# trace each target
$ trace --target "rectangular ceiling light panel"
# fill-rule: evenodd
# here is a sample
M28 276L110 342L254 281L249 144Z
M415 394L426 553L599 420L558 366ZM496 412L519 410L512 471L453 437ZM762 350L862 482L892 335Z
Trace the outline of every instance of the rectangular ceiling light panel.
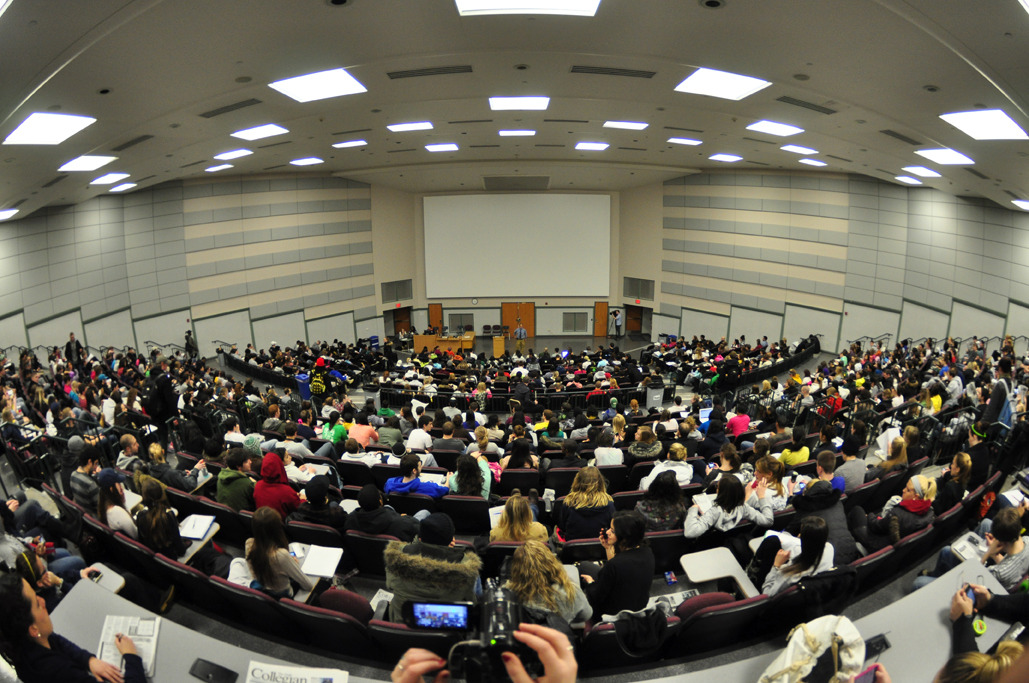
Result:
M1001 109L992 109L944 114L939 117L976 140L1024 140L1029 138L1025 131Z
M792 144L780 147L781 150L793 153L807 155L818 154L818 151L814 149Z
M742 160L742 156L722 153L718 153L720 154L715 154L709 157L710 160L728 163L733 163Z
M206 168L204 172L213 173L229 169L235 167L231 164L226 163Z
M276 81L267 85L272 88L299 102L307 102L360 93L367 92L367 89L343 68L338 68Z
M425 145L425 149L430 152L439 152L458 151L458 145L454 143L435 143Z
M597 142L584 142L576 143L575 149L583 151L601 151L605 150L609 147L609 143Z
M433 124L427 120L423 122L415 122L392 124L386 126L391 132L403 132L433 129Z
M364 146L368 144L366 140L362 139L353 140L336 143L332 145L335 148L341 149L357 147Z
M936 149L918 150L915 153L938 164L945 165L964 165L976 163L971 158L957 151L947 148L940 148Z
M225 152L214 156L213 158L217 160L226 161L232 160L254 154L251 150L243 148Z
M57 170L60 172L89 171L96 170L116 160L118 157L110 156L94 156L84 155L71 160L63 165Z
M799 163L817 167L822 167L827 166L827 163L816 159L804 158L799 160L798 159Z
M17 209L8 209L4 210L0 210L0 220L5 220L9 219L18 213L20 211Z
M279 135L290 132L287 129L279 125L271 123L237 131L231 134L234 137L251 141Z
M689 138L677 137L672 137L667 140L667 142L675 144L683 145L694 146L702 144L702 141L694 139Z
M549 97L541 96L517 96L513 97L499 96L489 98L490 108L495 111L511 110L534 111L539 111L546 110L549 105Z
M536 130L526 129L512 129L508 130L502 130L498 131L499 136L506 137L522 137L533 136L536 134Z
M288 163L298 166L315 165L324 163L323 159L316 157L309 157L305 158L301 158L292 160Z
M95 123L97 119L91 117L74 115L36 112L30 115L13 131L8 135L3 144L48 145L58 145L90 125Z
M109 173L93 179L90 184L95 185L113 184L130 176L128 173Z
M135 183L123 183L111 188L109 192L124 192L133 188L138 185Z
M732 100L741 100L771 85L773 83L758 78L707 68L700 68L676 86L675 91L703 95Z
M902 175L894 177L895 179L903 183L910 185L923 185L922 181L910 176Z
M792 125L766 120L761 120L747 126L747 129L772 135L786 137L798 134L804 132L804 129Z
M460 16L492 15L501 14L544 14L593 17L596 13L601 0L454 0Z
M647 128L649 124L644 122L618 121L606 121L603 125L603 127L629 130L643 130Z
M931 178L938 178L942 175L933 170L923 166L908 166L902 168L902 170L920 177Z

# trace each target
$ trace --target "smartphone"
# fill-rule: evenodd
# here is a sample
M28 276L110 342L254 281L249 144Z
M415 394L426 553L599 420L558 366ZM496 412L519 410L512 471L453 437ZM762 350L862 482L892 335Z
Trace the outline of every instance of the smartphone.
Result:
M100 571L96 570L92 570L86 575L90 580L94 582L99 582L103 575Z
M667 585L673 585L677 583L677 579L673 571L668 571L664 574Z
M966 594L973 604L974 609L976 605L976 596L971 586L966 587Z
M239 675L235 671L209 661L197 658L194 662L189 671L190 675L200 680L210 683L235 683Z
M883 652L887 650L892 646L884 634L880 634L865 640L865 647L866 651L865 655L866 659L871 659L879 656Z
M874 683L875 678L875 674L878 669L879 664L872 664L853 679L854 683Z

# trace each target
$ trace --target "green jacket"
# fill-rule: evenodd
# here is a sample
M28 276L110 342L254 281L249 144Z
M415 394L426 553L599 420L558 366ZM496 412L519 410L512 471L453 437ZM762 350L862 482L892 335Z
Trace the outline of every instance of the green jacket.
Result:
M228 468L223 468L218 476L216 498L217 502L227 505L237 511L244 509L254 510L253 492L255 484L254 480L242 472Z

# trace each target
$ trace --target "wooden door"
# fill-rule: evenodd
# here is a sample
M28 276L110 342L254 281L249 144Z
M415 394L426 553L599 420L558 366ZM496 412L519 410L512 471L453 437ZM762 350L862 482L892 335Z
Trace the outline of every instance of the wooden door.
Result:
M603 337L607 336L608 322L608 302L596 301L594 311L594 320L593 337Z
M435 303L428 304L429 322L429 326L441 331L443 324L443 319L442 304Z
M641 333L642 329L643 316L644 308L637 306L625 305L625 332L628 333L634 332Z
M528 337L535 337L535 307L534 303L528 302L503 302L501 305L501 325L508 327L507 335L512 336L518 325L520 318L522 326L526 329Z
M400 334L408 332L411 328L411 307L403 307L398 309L393 309L394 334Z

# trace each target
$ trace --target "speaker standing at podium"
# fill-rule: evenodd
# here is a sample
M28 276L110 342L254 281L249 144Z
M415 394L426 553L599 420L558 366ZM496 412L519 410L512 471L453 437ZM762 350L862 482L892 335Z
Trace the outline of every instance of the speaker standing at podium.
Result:
M514 335L516 341L515 350L518 355L524 355L527 335L527 330L522 326L520 318L518 320L518 325L515 330Z

